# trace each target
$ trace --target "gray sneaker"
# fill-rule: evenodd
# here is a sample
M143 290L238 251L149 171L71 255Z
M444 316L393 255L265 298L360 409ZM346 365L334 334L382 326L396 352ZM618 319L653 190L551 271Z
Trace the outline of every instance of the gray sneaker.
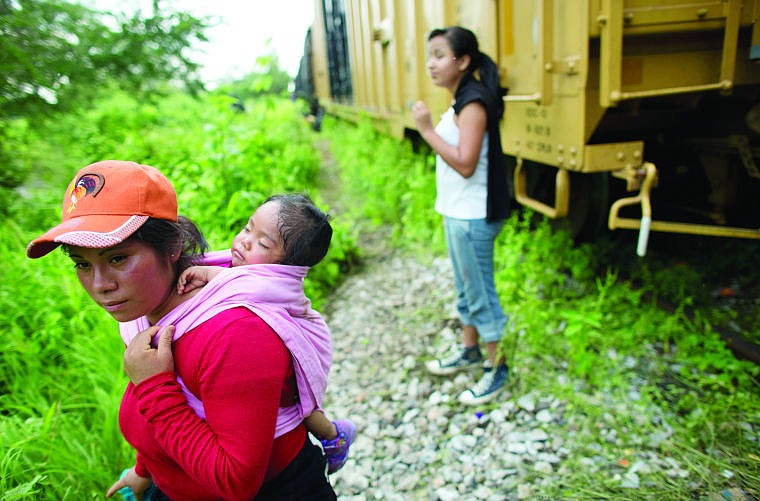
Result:
M488 367L484 369L484 374L480 380L471 388L464 391L459 397L460 402L467 405L477 405L489 402L498 396L508 379L508 367L504 364L496 368Z
M429 372L436 375L449 375L460 371L478 368L482 366L483 357L478 346L471 347L461 347L460 351L451 356L446 358L433 360L426 363L426 366Z

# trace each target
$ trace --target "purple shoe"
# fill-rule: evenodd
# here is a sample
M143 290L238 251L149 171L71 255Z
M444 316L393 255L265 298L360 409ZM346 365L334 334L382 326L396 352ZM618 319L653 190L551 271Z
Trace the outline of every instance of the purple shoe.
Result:
M355 424L349 420L337 420L332 422L336 427L338 433L337 437L331 440L321 440L326 457L328 466L328 474L334 473L341 469L347 460L348 456L349 448L355 438L356 428Z

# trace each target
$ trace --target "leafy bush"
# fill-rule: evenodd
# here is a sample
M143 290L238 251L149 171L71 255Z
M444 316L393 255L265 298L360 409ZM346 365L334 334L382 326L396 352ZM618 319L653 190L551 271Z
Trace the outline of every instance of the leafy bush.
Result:
M117 328L112 319L90 299L78 283L68 259L58 252L43 260L32 262L23 256L27 234L14 222L0 222L0 253L5 263L11 263L0 286L0 300L4 313L0 318L0 388L0 442L5 453L0 492L17 490L18 496L7 499L65 498L65 492L79 491L79 483L66 478L87 479L94 486L108 485L114 465L129 464L131 453L120 437L116 415L126 381L121 371L121 351ZM92 490L83 486L83 492L102 493L102 488Z
M445 244L440 217L431 210L435 194L435 177L434 164L429 156L414 153L410 142L401 143L392 138L377 133L368 119L362 120L357 126L344 122L338 122L328 116L324 120L323 132L331 141L331 152L339 166L340 186L350 208L348 214L356 223L357 227L376 227L383 224L391 225L395 244L402 246L424 248L439 254L445 252Z

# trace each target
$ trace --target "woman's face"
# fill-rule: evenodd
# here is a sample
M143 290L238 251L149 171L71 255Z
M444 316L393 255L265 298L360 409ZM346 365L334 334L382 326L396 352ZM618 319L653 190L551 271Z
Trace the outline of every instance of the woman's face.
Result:
M427 67L431 78L436 86L447 88L453 92L457 87L467 66L464 58L456 58L450 47L448 42L442 34L432 38L429 42L429 55L427 63Z
M172 259L161 255L149 245L136 240L129 239L123 243L106 249L96 249L71 246L68 253L74 263L79 281L93 300L103 308L116 320L120 322L131 321L146 314L153 324L176 306L175 277Z
M270 201L260 206L249 219L246 225L233 240L232 247L232 267L249 264L268 264L279 263L285 255L285 250L278 226L280 203L275 201Z

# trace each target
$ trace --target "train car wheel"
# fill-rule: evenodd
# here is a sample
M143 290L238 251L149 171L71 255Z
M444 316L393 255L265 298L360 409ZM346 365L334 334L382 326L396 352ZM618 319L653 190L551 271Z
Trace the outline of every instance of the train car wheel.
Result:
M601 233L606 226L609 207L609 174L605 172L588 174L573 172L570 175L570 192L569 211L567 216L553 221L555 227L563 228L570 232L576 242L586 242L595 240Z

